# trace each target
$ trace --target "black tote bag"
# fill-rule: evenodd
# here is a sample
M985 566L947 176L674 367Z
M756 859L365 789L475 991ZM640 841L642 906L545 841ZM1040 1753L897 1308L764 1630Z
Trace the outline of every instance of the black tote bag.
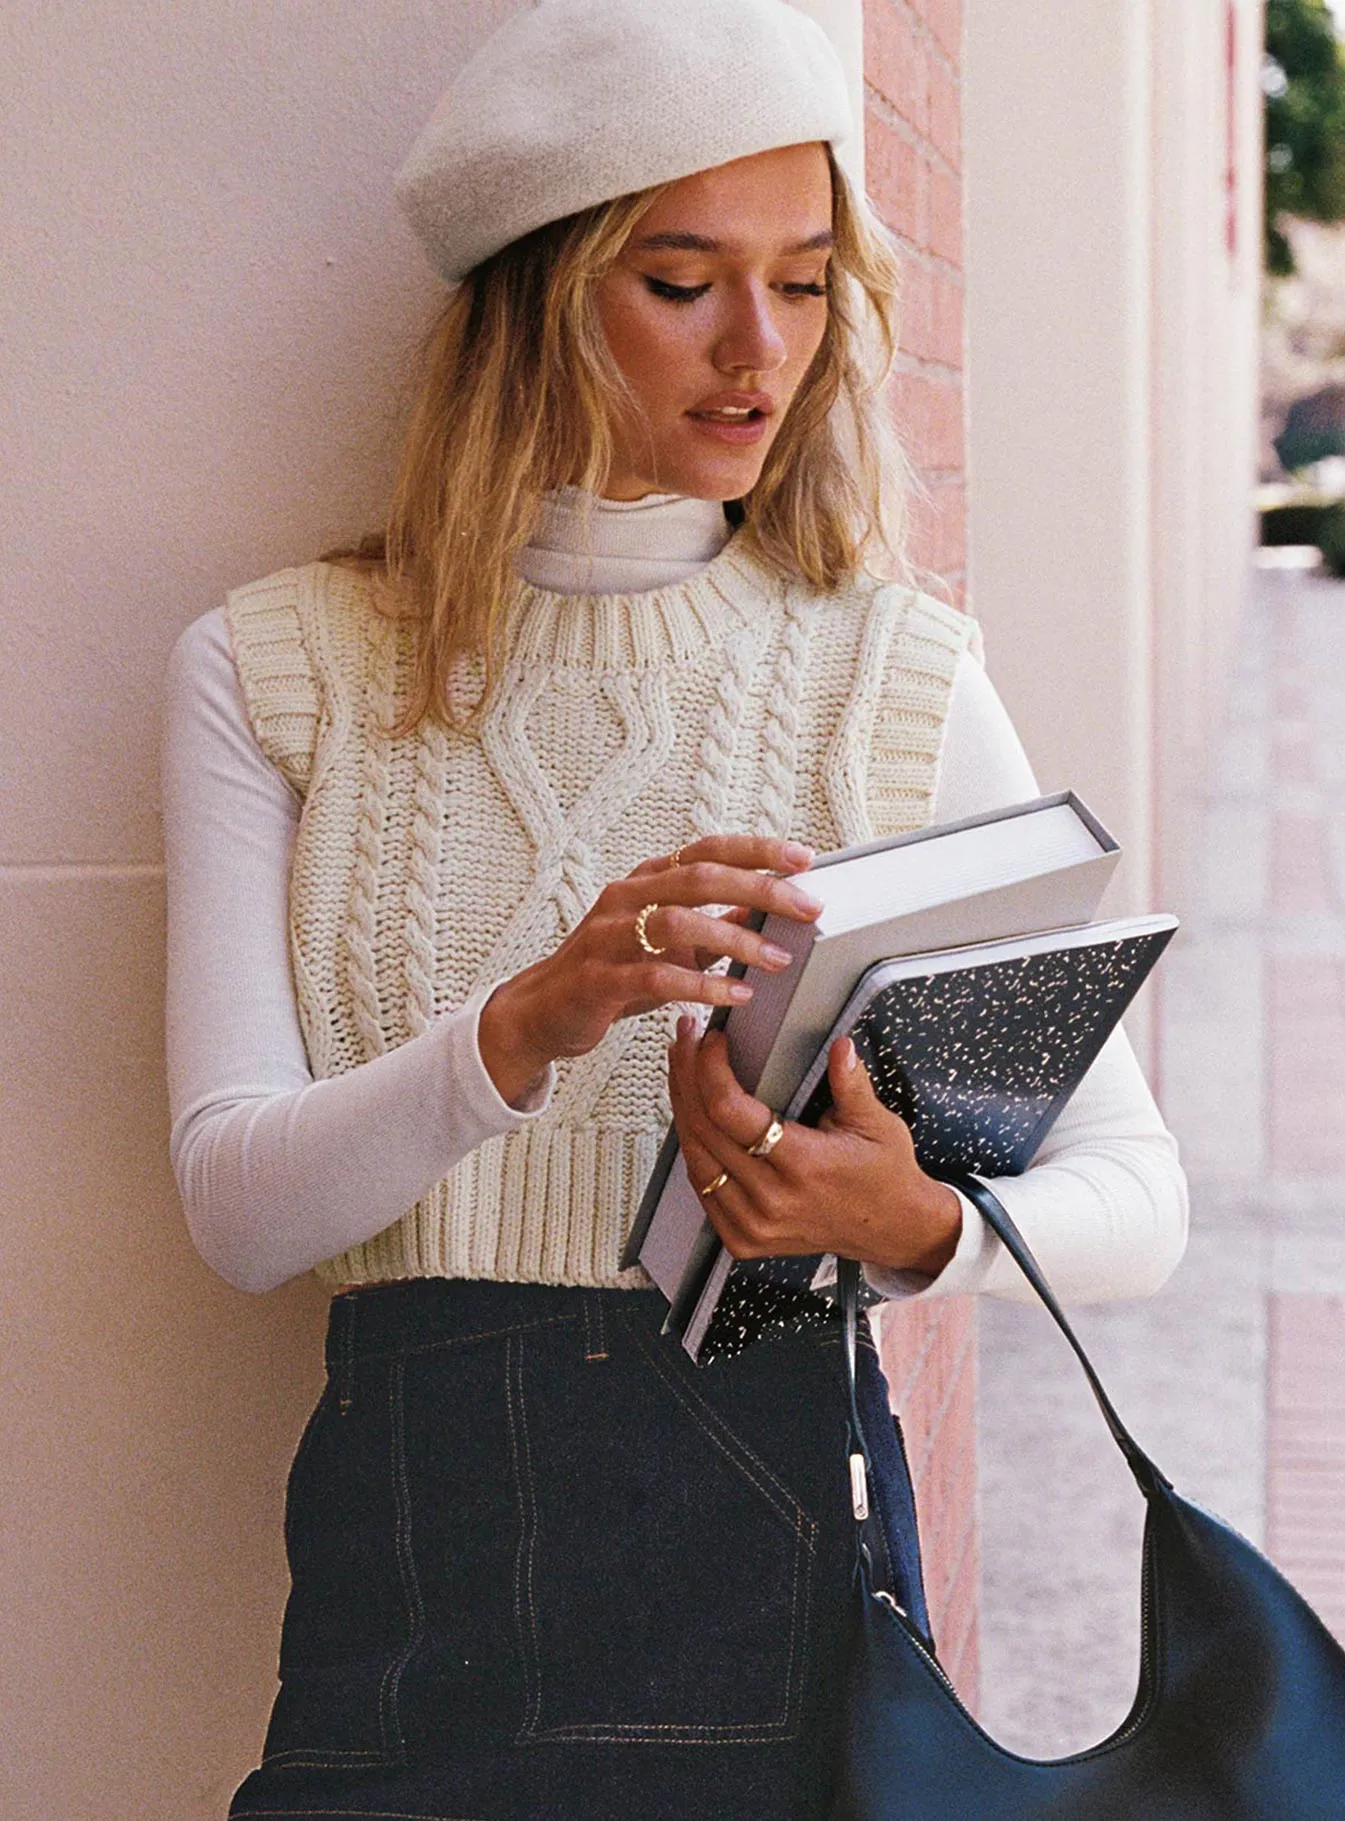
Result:
M947 1175L979 1208L1062 1330L1082 1365L1106 1421L1147 1503L1142 1576L1142 1664L1136 1701L1120 1727L1103 1743L1065 1758L1035 1762L1000 1747L964 1709L924 1636L875 1580L871 1554L860 1535L850 1650L847 1722L831 1821L1341 1821L1345 1816L1345 1653L1299 1594L1259 1551L1219 1518L1180 1494L1128 1434L1009 1214L977 1178ZM858 1266L843 1262L840 1277L850 1360L856 1321ZM851 1421L860 1451L864 1443L852 1401Z

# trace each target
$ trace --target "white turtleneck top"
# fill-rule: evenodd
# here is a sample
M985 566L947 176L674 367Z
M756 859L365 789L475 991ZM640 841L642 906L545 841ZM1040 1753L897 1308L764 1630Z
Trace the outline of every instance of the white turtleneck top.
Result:
M196 1247L215 1270L239 1288L262 1292L365 1241L473 1148L545 1112L556 1078L549 1068L535 1092L512 1106L501 1098L479 1054L476 1025L484 997L371 1062L319 1082L309 1071L291 973L287 913L289 867L302 803L260 748L247 713L222 608L190 623L173 648L167 676L162 771L169 914L167 1033L172 1161ZM1025 1174L994 1185L1063 1299L1085 1301L1148 1293L1168 1276L1186 1243L1186 1192L1175 1149L1123 1031L1106 1045ZM594 501L568 488L547 497L542 523L517 564L526 581L558 593L636 594L690 579L720 552L732 532L719 503L663 494L632 502ZM977 658L965 656L955 672L939 765L934 820L952 820L1036 795L1038 784L1003 706ZM937 1278L870 1271L871 1280L890 1297L981 1291L1021 1298L1022 1279L966 1200L956 1257Z

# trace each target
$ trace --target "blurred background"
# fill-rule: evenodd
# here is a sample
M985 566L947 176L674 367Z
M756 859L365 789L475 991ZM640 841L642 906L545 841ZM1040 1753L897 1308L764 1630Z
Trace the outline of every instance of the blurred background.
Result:
M0 722L5 729L0 787L0 1540L0 1811L7 1821L216 1821L261 1749L286 1588L281 1521L286 1471L320 1382L326 1294L309 1278L248 1298L214 1278L190 1247L168 1164L162 1045L163 876L156 771L163 664L178 632L238 584L357 536L380 520L395 457L408 354L436 304L436 288L390 201L391 175L451 75L518 0L229 0L13 0L0 11L0 191L6 198L6 257L0 269ZM914 553L984 625L988 663L1046 790L1075 787L1124 845L1107 911L1172 910L1183 929L1127 1023L1192 1178L1190 1254L1153 1301L1079 1310L1079 1325L1125 1417L1175 1481L1263 1545L1345 1636L1345 499L1345 94L1334 10L1311 0L797 0L834 35L864 126L846 156L902 250L905 318L890 402L926 485ZM932 1606L945 1663L1003 1742L1044 1756L1092 1744L1121 1719L1136 1688L1141 1505L1063 1344L1036 1307L952 1302L890 1312L882 1340L917 1473Z
M1185 1265L1152 1303L1079 1311L1078 1326L1118 1403L1174 1480L1263 1546L1345 1639L1345 882L1345 315L1345 3L1281 0L1247 8L1195 3L1152 10L1152 109L1138 130L1151 174L1153 261L1135 312L1151 335L1147 417L1136 427L1137 460L1149 482L1153 899L1183 916L1183 929L1148 1008L1149 1075L1182 1149L1192 1187L1192 1239ZM1129 1710L1138 1659L1138 1564L1142 1509L1081 1385L1066 1384L1060 1349L1031 1311L984 1303L980 1311L980 1715L1005 1742L1045 1756L1101 1739ZM1057 455L1087 470L1094 445L1060 436ZM971 265L984 196L972 171ZM973 479L972 586L982 581Z

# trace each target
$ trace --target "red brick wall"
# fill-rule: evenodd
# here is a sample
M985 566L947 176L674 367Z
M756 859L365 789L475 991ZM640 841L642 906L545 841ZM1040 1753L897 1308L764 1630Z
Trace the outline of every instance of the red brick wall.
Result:
M965 601L966 497L963 372L964 316L960 58L961 54L961 0L865 0L866 155L868 192L906 252L902 353L893 387L893 403L910 452L930 488L933 502L916 516L915 558L944 577L960 602Z
M891 398L905 442L933 497L915 515L913 557L945 579L956 601L966 604L966 498L963 363L964 304L961 151L961 0L864 0L867 190L906 254L902 346ZM916 1484L932 1618L943 1664L969 1703L975 1703L978 1676L975 1421L975 1313L967 1298L944 1303L890 1308L882 1322L883 1353L896 1407L901 1412Z

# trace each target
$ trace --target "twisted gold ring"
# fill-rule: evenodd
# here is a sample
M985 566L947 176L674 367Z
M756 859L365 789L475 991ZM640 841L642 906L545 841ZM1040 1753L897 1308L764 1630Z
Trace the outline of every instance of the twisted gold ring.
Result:
M644 906L637 915L635 921L635 933L642 948L653 957L667 951L665 947L653 945L648 939L646 931L648 916L660 906L656 903L651 903Z
M681 856L684 850L686 843L678 846L669 859L669 866L674 867L681 864Z
M702 1197L706 1197L718 1190L730 1179L727 1171L721 1170L715 1179L697 1192Z
M764 1158L768 1156L778 1143L783 1135L784 1127L776 1117L772 1116L770 1123L760 1139L748 1148L748 1154Z

